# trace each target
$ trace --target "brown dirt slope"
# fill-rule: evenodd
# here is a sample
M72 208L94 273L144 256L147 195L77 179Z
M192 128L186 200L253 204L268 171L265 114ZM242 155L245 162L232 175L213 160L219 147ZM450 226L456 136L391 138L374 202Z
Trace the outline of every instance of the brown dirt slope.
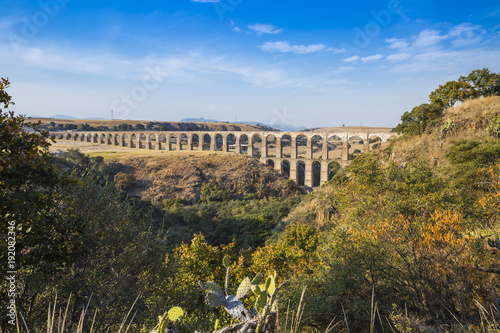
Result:
M444 156L453 142L461 139L474 140L492 139L487 134L486 129L493 118L500 113L500 96L493 96L491 97L470 100L465 102L461 105L447 109L440 118L421 135L411 136L404 135L393 141L390 151L390 155L385 157L398 163L404 163L414 158L423 158L429 160L434 166L439 166L448 164ZM450 130L445 134L443 130L449 121L453 121ZM384 150L378 153L384 158Z
M140 157L124 159L118 161L127 166L128 172L134 175L137 180L131 193L153 201L161 202L166 199L179 198L192 203L197 201L203 184L208 182L216 185L235 195L242 195L254 193L260 198L267 197L286 197L298 194L299 192L294 183L288 181L273 169L260 163L254 159L236 156L212 155L202 156L173 156L151 157Z

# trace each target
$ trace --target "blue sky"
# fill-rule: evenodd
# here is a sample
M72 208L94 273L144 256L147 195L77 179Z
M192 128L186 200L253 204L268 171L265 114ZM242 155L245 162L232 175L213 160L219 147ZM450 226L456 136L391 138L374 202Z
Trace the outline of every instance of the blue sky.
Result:
M395 126L404 112L428 100L429 93L439 85L467 74L472 70L485 67L500 73L500 3L496 1L430 1L426 0L354 1L313 1L291 0L287 2L248 0L104 1L82 0L0 1L0 76L9 77L12 83L9 91L16 103L11 109L22 114L48 116L63 114L81 118L109 118L113 108L115 118L150 120L178 120L188 117L201 117L226 121L251 121L310 127L333 126Z

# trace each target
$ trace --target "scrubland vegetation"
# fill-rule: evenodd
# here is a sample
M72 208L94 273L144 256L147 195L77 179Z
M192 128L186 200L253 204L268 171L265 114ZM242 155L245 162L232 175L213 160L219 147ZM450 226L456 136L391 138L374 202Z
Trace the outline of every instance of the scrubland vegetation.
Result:
M2 219L2 248L6 248L7 221L16 220L17 310L23 317L19 331L48 332L47 308L57 300L55 319L67 312L64 332L76 332L82 311L86 310L82 332L119 332L124 317L130 312L125 324L129 332L149 332L158 326L158 318L174 307L183 308L183 317L162 324L180 332L211 331L239 323L223 306L210 307L205 303L227 305L220 297L239 292L244 308L255 306L262 315L262 290L283 284L278 293L277 326L249 326L247 331L314 332L494 332L500 331L499 302L496 292L500 286L500 140L500 98L497 93L483 93L457 107L432 103L404 114L399 129L403 136L375 152L358 156L321 188L304 197L293 192L241 193L210 180L201 184L195 201L163 197L161 201L145 200L127 193L127 187L137 180L127 178L124 166L118 162L105 163L102 158L86 156L75 150L56 158L49 156L44 149L50 144L44 134L29 134L20 129L24 119L2 111L0 121L0 215ZM274 277L256 290L260 282L239 284L258 275ZM10 102L4 93L8 82L3 81L1 101L6 108ZM12 330L4 319L1 330ZM7 299L6 288L2 288L1 300ZM262 318L270 322L270 310ZM257 178L263 187L266 178Z

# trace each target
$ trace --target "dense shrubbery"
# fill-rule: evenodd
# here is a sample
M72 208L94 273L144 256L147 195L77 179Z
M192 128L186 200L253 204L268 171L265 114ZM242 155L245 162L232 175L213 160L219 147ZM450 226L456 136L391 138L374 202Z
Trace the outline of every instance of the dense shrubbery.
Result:
M178 327L182 332L211 331L217 320L223 326L234 322L225 311L205 306L205 291L198 286L198 281L213 281L222 286L226 270L221 266L222 258L231 257L231 283L236 286L246 276L277 274L279 283L288 278L289 282L282 290L280 314L297 307L305 285L307 290L302 321L304 331L324 331L333 318L339 319L338 332L348 326L352 332L367 331L370 326L376 331L411 328L417 331L478 331L484 321L477 308L476 301L488 308L494 299L488 286L499 288L497 254L488 252L488 243L498 249L494 239L500 232L500 147L497 140L481 141L460 140L452 144L445 155L450 165L437 169L416 157L404 164L381 160L370 154L358 155L347 168L342 169L321 189L305 197L257 199L255 195L236 197L213 185L204 185L198 203L189 205L179 199L153 203L127 195L121 190L133 183L120 163L104 163L102 158L85 156L76 150L70 150L59 158L52 158L42 149L48 146L46 133L30 134L21 129L24 119L0 112L0 207L2 233L7 234L6 221L17 220L18 309L33 332L46 331L47 306L56 294L66 302L70 297L68 327L74 329L81 310L88 305L89 314L99 309L94 326L96 332L115 331L136 298L133 312L137 311L130 331L147 332L156 325L158 316L173 306L181 306L186 312ZM420 124L405 127L418 132L438 115L430 112ZM0 102L10 104L1 87ZM244 302L254 303L253 296ZM0 245L5 248L5 236Z

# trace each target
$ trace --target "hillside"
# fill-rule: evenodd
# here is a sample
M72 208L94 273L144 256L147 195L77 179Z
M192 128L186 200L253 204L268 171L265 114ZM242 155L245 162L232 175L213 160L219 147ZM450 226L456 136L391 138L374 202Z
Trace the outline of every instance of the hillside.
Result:
M26 122L40 122L46 127L50 126L51 122L56 124L53 129L63 129L69 125L80 125L87 124L93 127L106 127L111 130L115 125L117 127L123 124L134 126L134 127L139 124L146 126L150 123L156 126L163 126L162 130L175 131L274 131L275 129L266 126L249 124L237 123L207 122L185 122L163 121L122 120L92 120L70 119L38 118L28 118ZM62 124L63 128L60 128Z
M404 135L397 140L394 140L390 150L383 151L379 152L379 156L383 159L392 160L399 163L403 163L415 158L422 158L427 160L437 167L447 165L445 154L454 142L461 139L472 140L484 140L489 138L486 130L491 119L500 113L500 96L493 96L491 97L469 100L458 106L446 109L441 117L428 128L423 134L414 136L408 136ZM447 122L452 124L447 131L443 131L446 127Z
M138 157L121 159L118 161L126 166L126 172L134 176L137 181L128 189L129 193L154 201L161 202L166 199L180 198L186 202L195 203L199 198L202 185L206 183L211 183L233 195L242 196L253 192L258 198L269 197L288 197L300 193L293 182L286 179L274 170L254 159L237 156L214 155L201 156L177 156L173 155L158 157Z
M403 168L413 161L421 160L426 161L437 174L441 173L441 167L447 167L449 163L445 156L454 142L462 139L469 140L490 140L486 130L492 118L500 114L500 96L469 100L461 105L447 109L440 118L435 121L422 135L404 135L394 140L385 148L381 150L376 150L371 154L382 166L386 166L392 161ZM302 222L321 226L333 219L338 210L332 201L337 189L333 183L327 183L309 196L287 217L286 222ZM449 126L450 130L443 135L443 129L450 120L453 125Z

